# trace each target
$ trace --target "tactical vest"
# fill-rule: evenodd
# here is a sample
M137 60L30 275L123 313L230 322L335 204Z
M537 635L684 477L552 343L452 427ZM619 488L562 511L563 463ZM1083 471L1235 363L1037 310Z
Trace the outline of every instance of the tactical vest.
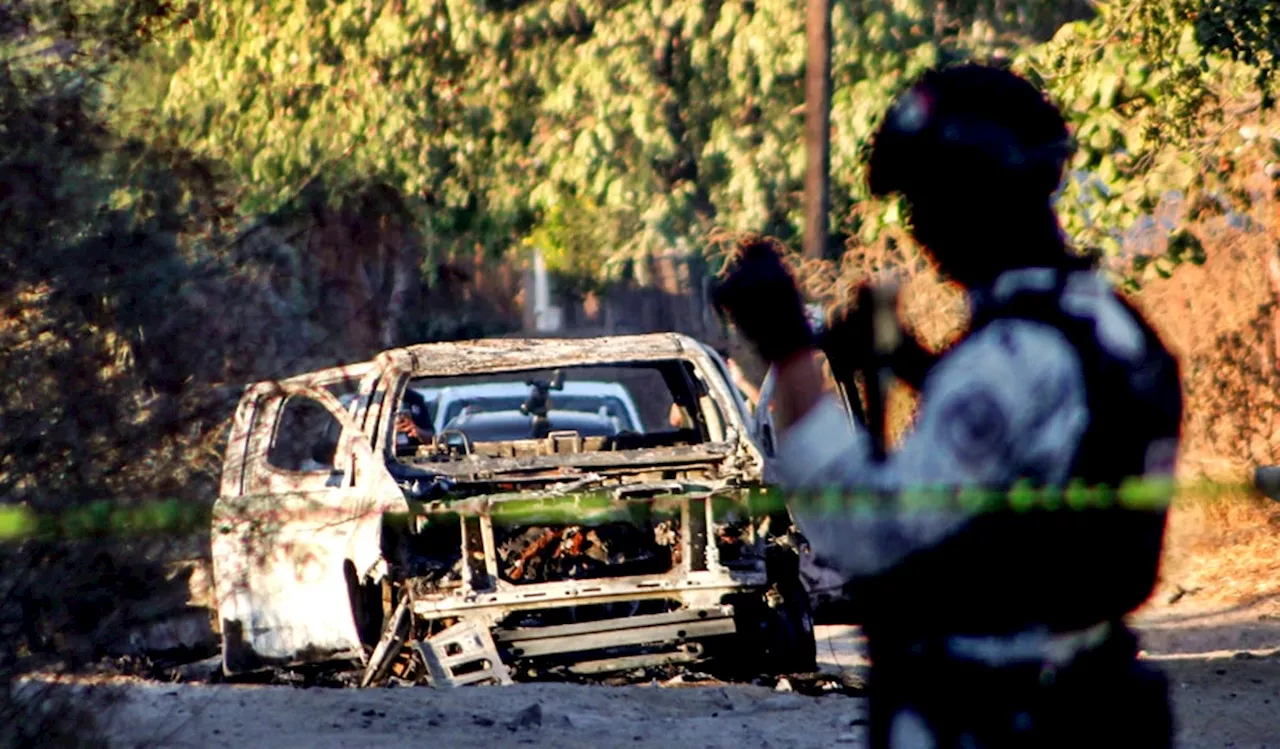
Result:
M1080 629L1102 621L1115 621L1144 603L1156 585L1167 515L1167 508L1132 509L1110 506L1087 509L1000 511L980 515L940 545L911 555L901 564L874 579L854 585L848 594L864 597L859 607L867 618L900 635L947 632L1001 634L1044 625L1057 632ZM1117 298L1143 333L1146 351L1136 363L1113 354L1102 344L1096 318L1063 309L1062 300L1068 273L1057 272L1051 288L1019 291L1002 300L977 303L969 336L998 320L1021 319L1048 324L1063 333L1081 359L1090 419L1073 461L1071 475L1093 486L1119 487L1126 479L1154 471L1169 474L1181 426L1183 404L1179 365L1139 313L1109 288L1101 292Z

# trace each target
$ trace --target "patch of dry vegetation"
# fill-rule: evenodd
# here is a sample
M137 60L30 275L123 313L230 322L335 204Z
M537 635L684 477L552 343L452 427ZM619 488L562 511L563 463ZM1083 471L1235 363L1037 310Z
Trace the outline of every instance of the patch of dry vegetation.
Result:
M1255 180L1252 192L1266 197L1256 203L1244 228L1220 216L1204 221L1198 228L1205 241L1206 263L1179 267L1170 278L1149 283L1132 297L1182 362L1186 399L1180 479L1184 487L1175 502L1167 535L1161 596L1193 595L1197 603L1231 605L1255 602L1280 593L1280 504L1261 496L1250 484L1255 466L1280 463L1280 370L1277 363L1277 337L1280 332L1280 234L1274 184Z
M1186 478L1201 476L1227 481L1247 480L1253 466L1277 461L1277 438L1280 434L1280 378L1277 374L1275 341L1276 297L1267 271L1277 252L1277 228L1268 221L1253 232L1225 231L1216 226L1207 245L1208 259L1204 266L1182 268L1168 281L1151 284L1134 298L1182 361L1187 400L1182 467Z
M1280 504L1235 486L1205 484L1189 486L1181 492L1170 515L1160 589L1152 603L1157 606L1188 594L1200 605L1226 606L1256 602L1280 593Z

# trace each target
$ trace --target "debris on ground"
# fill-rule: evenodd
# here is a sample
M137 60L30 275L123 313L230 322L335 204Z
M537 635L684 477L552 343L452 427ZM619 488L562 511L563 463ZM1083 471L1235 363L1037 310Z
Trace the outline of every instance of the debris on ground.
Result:
M507 724L508 729L514 732L523 729L538 728L542 726L543 715L540 703L534 703L520 712L514 719Z

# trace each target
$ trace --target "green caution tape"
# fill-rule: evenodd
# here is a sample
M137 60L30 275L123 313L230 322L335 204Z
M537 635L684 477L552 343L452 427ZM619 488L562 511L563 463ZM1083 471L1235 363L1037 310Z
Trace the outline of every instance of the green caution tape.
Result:
M210 523L209 510L193 503L170 500L122 504L104 500L92 502L63 511L41 513L24 506L0 506L0 544L35 539L84 539L106 537L138 537L150 535L178 535L208 530Z
M488 512L496 522L508 524L560 524L642 519L679 510L670 500L705 498L718 504L730 501L752 516L791 511L809 516L826 515L850 519L943 512L973 515L999 511L1020 513L1122 509L1132 511L1159 511L1169 508L1178 489L1172 479L1134 479L1116 487L1088 487L1077 482L1063 488L1042 488L1023 483L1004 491L977 488L918 487L889 493L827 487L819 490L785 492L777 488L721 489L711 493L681 494L619 498L607 490L538 497L504 495L432 503L431 514ZM41 513L24 506L0 505L0 544L36 538L88 538L110 536L177 535L209 531L213 520L207 507L173 499L160 501L120 503L103 500L57 513ZM296 521L327 523L352 522L368 514L353 508L306 501L292 502L287 496L274 495L257 502L248 497L236 508L218 512L218 524L228 530L239 524L263 528ZM653 505L665 501L666 509Z
M32 535L38 524L38 519L34 512L25 507L17 506L0 506L0 542L5 542L24 539Z

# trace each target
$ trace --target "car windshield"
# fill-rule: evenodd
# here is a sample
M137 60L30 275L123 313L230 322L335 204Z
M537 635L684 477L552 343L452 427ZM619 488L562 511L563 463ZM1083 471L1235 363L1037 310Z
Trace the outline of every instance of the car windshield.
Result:
M435 421L442 426L448 425L464 414L474 414L496 412L518 412L529 398L530 386L520 383L511 383L522 391L519 395L499 395L471 389L464 386L450 389L445 402ZM550 407L559 411L597 413L617 419L620 431L640 431L630 416L634 408L629 397L605 394L568 394L561 392L551 392L549 400Z
M588 450L626 449L662 445L696 444L712 439L699 404L700 384L690 361L671 360L514 371L476 375L416 377L409 382L408 392L432 394L429 410L421 407L421 401L401 403L402 420L411 416L419 433L411 445L399 427L397 454L426 454L416 446L435 444L429 457L440 458L441 446L451 447L463 441L469 451L474 443L502 443L544 439L553 432L572 432L585 439L595 438Z

